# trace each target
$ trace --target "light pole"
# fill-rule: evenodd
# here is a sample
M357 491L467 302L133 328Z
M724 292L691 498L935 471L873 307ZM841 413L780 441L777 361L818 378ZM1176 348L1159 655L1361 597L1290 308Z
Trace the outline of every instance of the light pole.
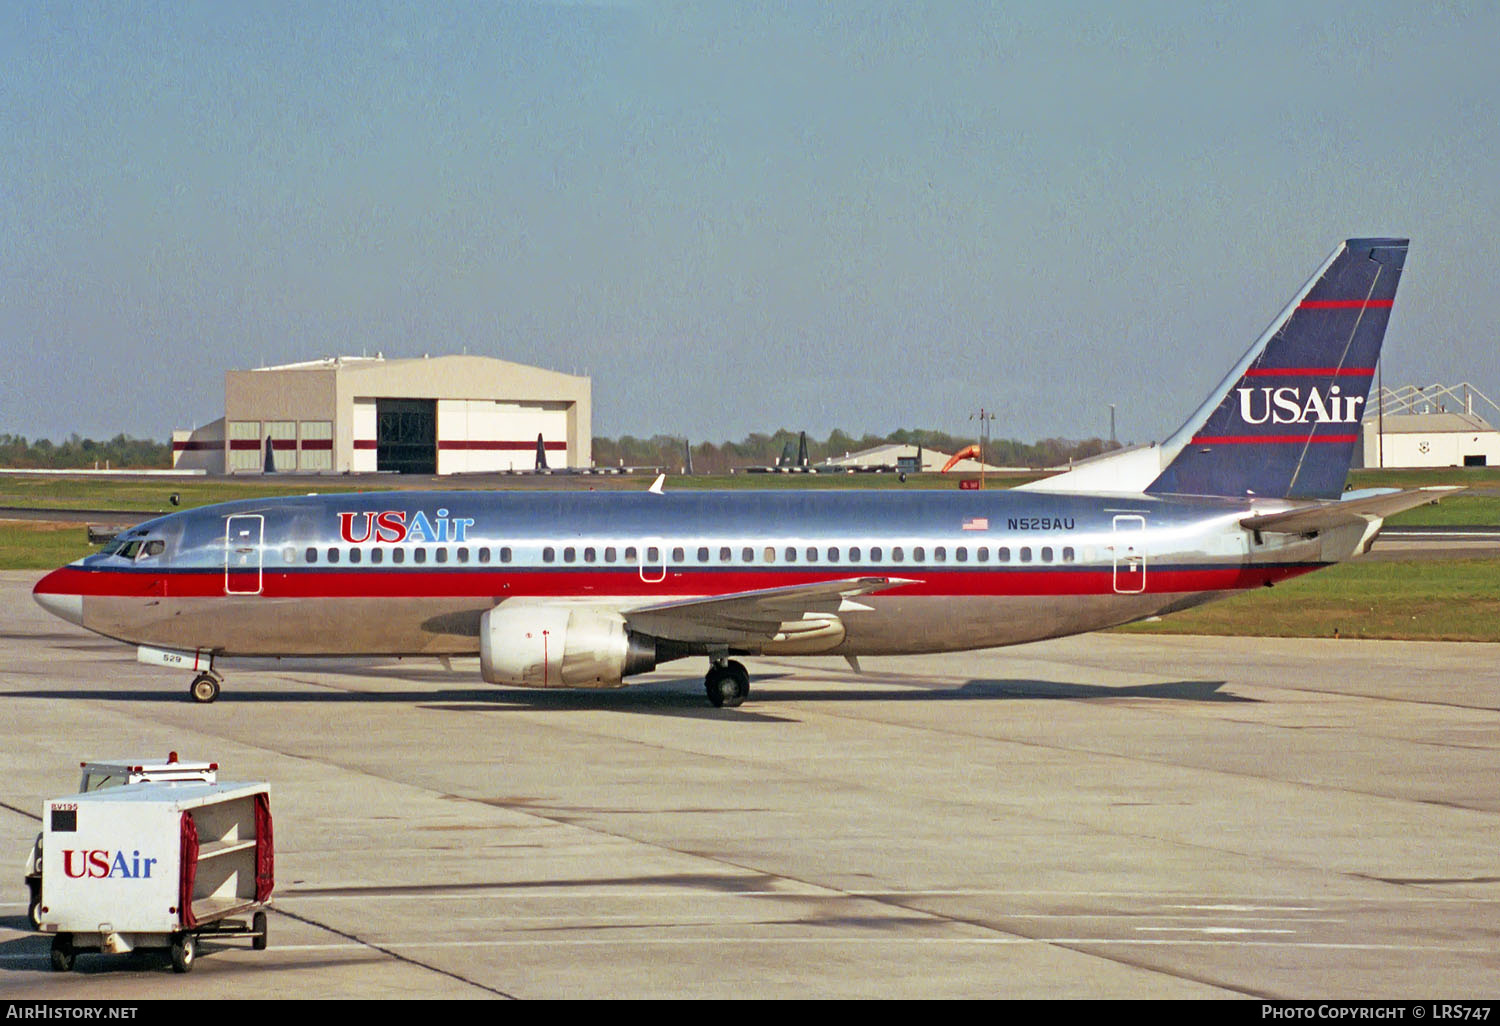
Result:
M1116 413L1116 405L1112 403L1108 404L1110 415L1110 438L1111 448L1117 447L1116 428L1116 423L1115 419Z
M979 422L980 462L980 487L982 491L985 486L985 469L987 457L987 445L989 440L991 424L995 418L995 413L981 408L978 414L971 414L969 418L971 422L977 418Z

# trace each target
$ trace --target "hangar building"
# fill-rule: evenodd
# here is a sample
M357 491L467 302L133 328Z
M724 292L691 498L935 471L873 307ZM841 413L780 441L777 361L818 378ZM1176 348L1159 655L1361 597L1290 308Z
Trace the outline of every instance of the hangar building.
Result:
M174 466L233 474L265 472L269 461L276 472L392 472L438 474L534 469L537 441L541 436L550 467L588 467L591 463L591 380L488 357L455 355L409 359L342 357L226 373L225 418L197 430L173 432Z
M1355 464L1369 468L1377 467L1400 468L1500 465L1500 433L1475 410L1486 406L1500 414L1500 408L1469 383L1453 386L1407 386L1391 390L1378 390L1369 404L1361 426L1361 444Z

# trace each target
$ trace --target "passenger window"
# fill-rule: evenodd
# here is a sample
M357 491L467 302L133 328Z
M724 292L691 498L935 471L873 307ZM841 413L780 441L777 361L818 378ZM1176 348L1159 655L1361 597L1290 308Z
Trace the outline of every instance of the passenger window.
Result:
M309 546L305 551L305 561L310 564L313 564L317 562L317 548Z
M283 549L282 556L283 562L287 564L294 564L296 561L296 550L292 547L288 546Z
M857 547L851 547L849 554L849 561L852 563L858 563L860 560L861 550Z
M706 547L699 547L697 551L697 558L699 563L707 563L709 560L709 549Z
M606 547L604 551L604 558L606 563L615 563L617 560L617 549L614 547Z
M839 561L839 549L835 547L831 547L826 550L826 557L828 562L835 563Z
M571 563L575 562L576 556L576 552L575 548L570 546L563 549L563 561L566 563Z
M327 562L331 564L339 563L339 550L333 546L327 549Z
M1075 560L1075 550L1071 547L1064 547L1062 550L1062 561L1065 563L1073 563Z
M656 546L647 547L646 554L646 562L653 565L657 564L661 561L660 556L660 551Z
M764 562L768 564L773 564L775 561L775 552L774 548L770 546L766 546L763 552Z
M420 564L426 562L427 550L423 547L417 547L413 549L413 562Z
M681 547L674 547L672 551L672 559L674 563L679 564L685 562L685 550Z
M624 551L624 561L628 563L633 563L637 561L637 549L634 547L627 547Z
M796 558L796 551L795 547L787 546L784 553L786 562L795 562Z
M352 547L349 551L349 563L353 564L357 564L361 562L361 549L357 547Z
M958 562L967 562L968 558L968 551L966 547L958 547L955 551L955 560Z
M554 547L544 547L542 555L543 561L546 563L551 563L555 561L556 553Z
M477 554L478 562L482 564L489 564L491 557L491 551L489 547L481 547Z
M934 547L933 557L934 555L934 562L942 563L946 561L947 553L946 548L942 546Z
M597 552L595 548L591 547L586 547L584 550L584 562L592 564L596 562L597 556Z
M879 547L872 547L870 551L870 561L877 564L881 562L883 557L883 550Z
M917 546L913 548L913 558L914 562L920 563L925 561L925 548L921 546Z
M459 547L456 551L456 557L458 562L467 564L469 561L469 549L466 547Z
M370 562L377 565L383 561L384 551L381 547L374 547L370 553L371 557Z
M512 561L512 551L510 547L502 547L500 551L500 562L508 564Z
M1049 545L1040 549L1040 560L1045 563L1052 563L1054 551Z
M900 563L904 561L904 551L902 547L897 546L892 548L892 561L896 563Z
M745 563L752 563L754 558L754 548L747 546L742 549L742 561Z
M815 547L809 546L806 550L806 558L808 562L816 562L818 558L818 551Z
M392 549L392 562L395 564L401 564L405 562L406 549L397 547Z
M1024 563L1030 563L1032 556L1032 552L1030 547L1021 547L1019 551L1019 562Z
M999 562L1006 563L1010 562L1011 555L1009 547L1000 547L997 551L997 558Z
M446 563L448 560L448 550L445 548L439 548L435 550L435 561L438 563Z
M719 561L722 563L729 563L732 559L732 549L726 546L719 549Z
M977 550L976 561L981 562L988 562L989 558L989 548L986 546L982 546Z

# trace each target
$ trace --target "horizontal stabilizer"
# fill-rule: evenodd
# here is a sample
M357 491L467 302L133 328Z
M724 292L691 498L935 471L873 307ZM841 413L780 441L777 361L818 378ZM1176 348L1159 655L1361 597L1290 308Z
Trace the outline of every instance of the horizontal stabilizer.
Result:
M1333 501L1298 507L1287 511L1252 516L1241 519L1241 525L1250 530L1284 533L1304 533L1329 529L1373 518L1385 518L1418 506L1435 503L1465 489L1460 486L1437 486L1406 490L1384 490L1354 494L1342 501Z
M915 582L905 579L886 577L851 578L662 603L622 611L631 629L672 641L706 643L733 643L737 641L761 641L776 634L783 622L799 620L814 613L835 614L842 611L869 609L849 602L855 597Z

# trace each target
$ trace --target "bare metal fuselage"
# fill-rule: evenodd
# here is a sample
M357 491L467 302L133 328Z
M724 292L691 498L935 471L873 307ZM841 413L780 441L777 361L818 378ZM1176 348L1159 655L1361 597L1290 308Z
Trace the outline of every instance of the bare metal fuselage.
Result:
M478 653L481 616L507 600L584 603L620 612L675 599L732 594L850 577L890 577L907 582L756 642L736 643L731 651L849 655L910 654L1000 646L1101 629L1285 579L1348 556L1359 540L1342 532L1260 537L1238 524L1246 515L1285 507L1277 501L1004 492L683 492L672 493L396 492L240 502L180 513L149 522L122 537L142 544L90 557L55 572L36 586L39 601L85 627L126 643L223 655L457 655Z

